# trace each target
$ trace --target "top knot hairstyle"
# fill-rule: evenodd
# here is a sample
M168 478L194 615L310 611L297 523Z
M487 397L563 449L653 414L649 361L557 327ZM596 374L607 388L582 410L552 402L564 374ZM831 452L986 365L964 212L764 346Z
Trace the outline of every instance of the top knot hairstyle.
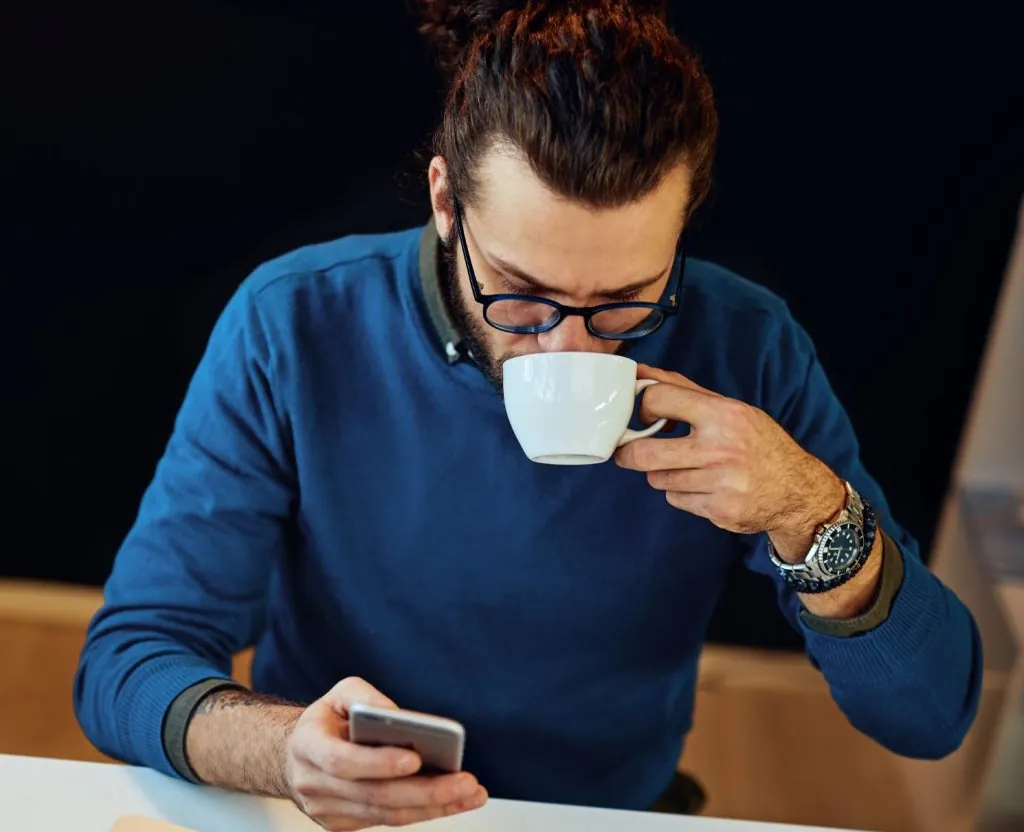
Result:
M654 189L667 171L683 161L693 171L688 216L701 204L709 189L718 122L711 86L695 55L668 30L665 0L526 0L520 3L495 0L415 0L421 19L420 31L434 48L440 68L451 81L442 120L434 139L434 152L446 160L449 185L463 202L472 202L477 192L476 171L484 153L495 146L509 145L523 155L539 178L554 192L596 208L615 207L640 199Z

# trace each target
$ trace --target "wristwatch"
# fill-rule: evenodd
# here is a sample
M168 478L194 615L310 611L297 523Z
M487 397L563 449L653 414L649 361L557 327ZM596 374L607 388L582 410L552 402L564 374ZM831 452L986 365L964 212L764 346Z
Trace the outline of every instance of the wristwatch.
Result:
M769 556L780 575L789 586L801 593L819 593L831 590L847 582L859 572L871 553L876 533L876 520L873 509L853 488L849 482L844 481L847 497L843 510L835 521L818 526L812 546L803 561L791 564L780 559L769 537L768 544Z

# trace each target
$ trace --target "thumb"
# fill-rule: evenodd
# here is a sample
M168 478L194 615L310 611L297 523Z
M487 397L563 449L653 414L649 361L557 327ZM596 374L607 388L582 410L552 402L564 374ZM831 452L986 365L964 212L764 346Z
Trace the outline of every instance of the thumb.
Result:
M363 679L356 677L348 677L335 685L323 698L330 706L334 710L341 715L347 717L349 707L356 703L391 709L399 708L395 703Z

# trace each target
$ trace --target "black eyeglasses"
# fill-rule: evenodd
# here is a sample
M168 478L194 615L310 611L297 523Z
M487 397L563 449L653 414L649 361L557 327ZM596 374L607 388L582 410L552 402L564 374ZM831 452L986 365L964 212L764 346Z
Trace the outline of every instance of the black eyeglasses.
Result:
M497 294L483 294L475 274L469 251L459 201L454 199L455 223L474 298L483 308L483 315L488 324L501 331L516 334L538 334L549 331L569 316L582 316L588 331L595 337L608 340L633 340L649 335L659 328L669 315L675 314L678 309L678 293L683 281L685 266L685 234L680 235L672 272L669 279L669 303L629 302L617 302L584 307L567 306L543 297L519 293Z

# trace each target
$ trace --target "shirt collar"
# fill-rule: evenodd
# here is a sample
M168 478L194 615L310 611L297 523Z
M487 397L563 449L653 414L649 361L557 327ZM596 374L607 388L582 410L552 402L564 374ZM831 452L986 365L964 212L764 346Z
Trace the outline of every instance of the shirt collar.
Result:
M422 290L435 336L449 363L454 364L461 358L462 340L447 308L441 285L441 259L440 242L434 222L432 218L424 227L420 240L419 255L419 270Z

